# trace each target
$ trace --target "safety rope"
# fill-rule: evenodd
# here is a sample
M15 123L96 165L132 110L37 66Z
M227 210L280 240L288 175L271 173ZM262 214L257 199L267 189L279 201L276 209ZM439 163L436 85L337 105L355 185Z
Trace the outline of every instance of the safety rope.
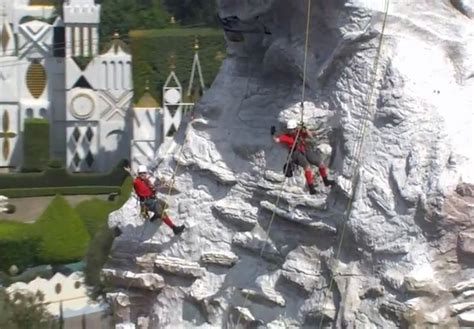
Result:
M306 35L305 48L304 50L305 54L304 58L303 75L302 93L301 110L301 123L303 123L304 111L304 98L305 90L306 68L306 64L308 45L309 36L311 0L308 0L307 22L306 27ZM286 185L287 179L286 174L283 181L280 185L280 187L272 214L269 224L265 233L265 240L258 257L262 260L265 249L268 242L268 239L272 225L276 216L276 212L278 207L279 202L283 193L283 189ZM299 137L303 128L301 125L298 130L291 148L289 153L288 153L284 168L288 168L290 162L293 154L296 148ZM245 308L248 302L249 294L246 294L242 308ZM235 328L238 328L242 317L242 313L240 312Z
M173 190L176 179L176 175L179 167L179 161L183 152L184 146L186 144L192 121L192 120L187 123L183 142L180 147L178 152L178 156L176 160L176 165L173 172L167 195L166 200L160 215L160 220L166 211L169 207L169 202L171 198L171 194ZM134 256L139 247L145 231L146 231L148 220L145 219L145 223L140 236L137 246L132 253ZM133 280L131 280L125 290L125 293L128 294L132 284ZM145 250L144 254L146 254L150 251L152 244L150 244ZM192 116L193 109L190 112L190 118L194 117Z
M308 0L307 11L306 31L305 40L304 54L303 75L302 85L301 106L301 119L300 121L302 125L304 121L304 111L305 89L306 83L307 61L307 57L309 41L310 16L311 6L311 0Z
M390 0L384 0L384 9L385 11L378 45L376 55L374 60L373 69L374 74L371 83L371 87L367 99L368 110L365 118L361 118L362 127L358 131L358 135L361 133L360 142L355 144L354 151L355 155L354 158L351 182L351 188L352 190L346 208L346 214L341 232L341 236L336 253L335 259L339 258L342 248L343 241L345 236L345 231L349 217L351 213L355 191L354 185L356 181L356 175L360 167L360 159L364 142L366 137L368 122L373 122L374 113L371 109L372 105L372 99L374 94L376 81L378 74L379 63L385 30L389 7ZM327 292L331 291L334 283L334 275L330 274L331 278L330 283L326 291ZM321 295L323 300L320 306L324 307L326 300L325 292ZM322 328L323 320L323 316L320 317L319 328Z

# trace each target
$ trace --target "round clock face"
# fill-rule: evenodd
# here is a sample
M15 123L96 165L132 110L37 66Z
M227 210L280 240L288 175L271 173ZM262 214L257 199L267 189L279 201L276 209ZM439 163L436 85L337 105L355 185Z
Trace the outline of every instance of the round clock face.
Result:
M89 118L92 114L95 106L94 101L91 96L90 96L86 94L79 94L72 99L71 104L71 111L73 116L80 119L85 119Z
M173 105L179 103L181 99L181 94L179 91L179 90L172 88L174 89L168 89L164 94L164 100L168 103Z

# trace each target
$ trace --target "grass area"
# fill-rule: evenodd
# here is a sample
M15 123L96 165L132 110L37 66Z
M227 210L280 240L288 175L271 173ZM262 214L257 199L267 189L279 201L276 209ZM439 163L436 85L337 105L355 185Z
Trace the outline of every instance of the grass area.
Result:
M209 88L218 72L226 53L224 36L221 30L209 28L196 28L190 29L168 28L153 30L137 30L129 32L133 62L133 78L135 93L135 101L138 101L143 94L146 86L146 81L150 82L150 92L159 102L162 98L162 89L170 72L170 64L174 55L175 72L185 93L188 88L195 51L194 46L196 37L199 43L199 55L205 87ZM195 83L199 81L196 74Z

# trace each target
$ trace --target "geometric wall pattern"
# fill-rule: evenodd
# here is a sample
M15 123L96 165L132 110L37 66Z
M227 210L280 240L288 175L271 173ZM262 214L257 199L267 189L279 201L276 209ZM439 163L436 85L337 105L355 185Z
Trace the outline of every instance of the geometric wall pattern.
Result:
M2 123L0 133L0 166L4 166L9 164L14 145L15 145L17 137L16 127L15 126L16 120L11 121L11 115L8 110L0 109L0 119Z
M69 123L66 129L67 141L67 161L68 169L72 172L78 172L80 171L85 172L94 171L96 166L96 159L98 152L98 121L83 121L81 122L73 122Z

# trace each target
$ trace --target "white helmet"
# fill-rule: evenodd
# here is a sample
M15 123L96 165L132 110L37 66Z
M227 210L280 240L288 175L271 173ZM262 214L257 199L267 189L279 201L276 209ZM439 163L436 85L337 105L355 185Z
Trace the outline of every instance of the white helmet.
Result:
M290 119L289 121L288 119L287 125L287 129L291 130L292 129L296 129L298 125L298 122L296 120L292 119Z
M144 165L139 165L138 168L137 172L140 174L141 173L147 173L148 171L146 166Z

